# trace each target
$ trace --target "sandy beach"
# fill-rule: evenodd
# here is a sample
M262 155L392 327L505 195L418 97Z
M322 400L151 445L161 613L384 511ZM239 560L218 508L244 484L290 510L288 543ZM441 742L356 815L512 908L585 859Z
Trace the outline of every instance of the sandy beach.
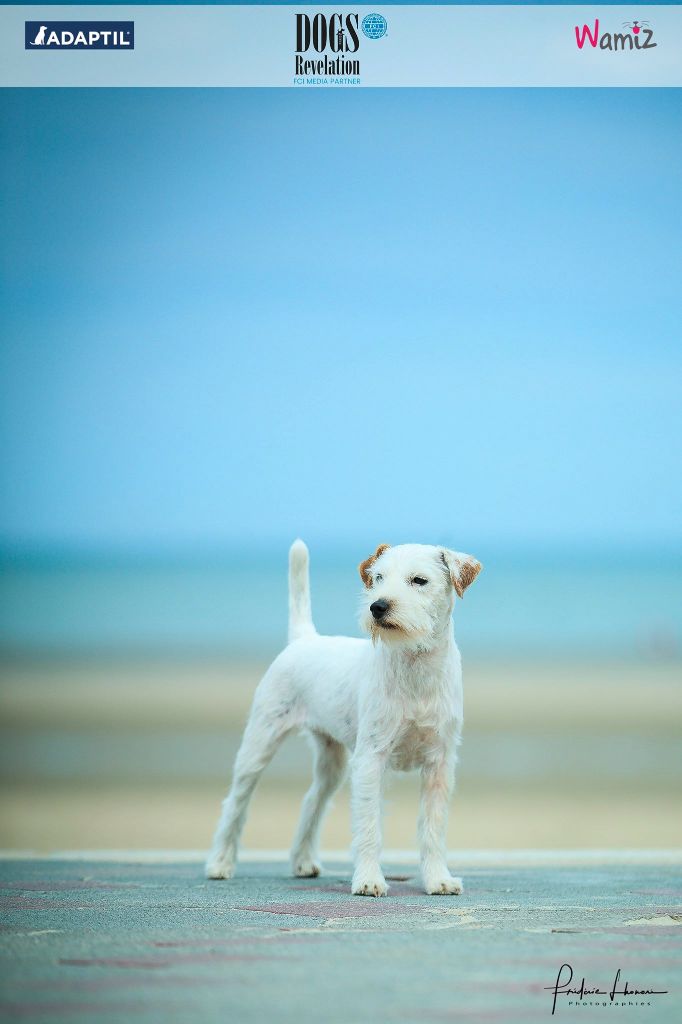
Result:
M0 843L4 848L46 850L78 848L199 848L208 843L253 692L264 667L253 661L46 661L5 663L2 688L2 805ZM678 790L682 773L678 752L682 699L677 663L477 662L465 666L465 728L448 844L455 848L668 847L682 843ZM293 832L310 771L310 757L304 738L288 739L263 777L243 837L247 848L285 848ZM414 845L418 777L392 776L387 787L385 845L402 848ZM349 844L348 785L340 791L324 828L324 846L341 850Z

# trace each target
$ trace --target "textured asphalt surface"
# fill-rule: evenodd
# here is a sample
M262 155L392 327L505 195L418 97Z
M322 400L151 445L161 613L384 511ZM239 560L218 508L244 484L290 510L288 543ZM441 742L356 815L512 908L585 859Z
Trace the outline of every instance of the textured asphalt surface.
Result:
M349 864L330 864L321 878L304 880L287 877L285 863L242 864L232 882L205 882L199 864L147 863L28 859L0 861L3 1021L139 1022L332 1022L531 1021L535 1020L657 1022L682 1021L682 879L679 865L481 867L462 870L466 892L460 897L425 896L404 867L393 867L389 897L372 899L349 896ZM575 984L605 990L604 996L560 997L552 1019L553 987L562 964L572 965ZM619 968L619 988L668 990L665 994L608 998Z

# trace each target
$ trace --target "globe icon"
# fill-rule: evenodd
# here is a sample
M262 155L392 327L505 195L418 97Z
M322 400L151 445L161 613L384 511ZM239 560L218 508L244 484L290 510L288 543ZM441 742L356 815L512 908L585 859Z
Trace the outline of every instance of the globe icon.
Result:
M372 13L364 17L361 25L363 33L370 39L378 39L384 36L387 30L387 20L381 15L376 13Z

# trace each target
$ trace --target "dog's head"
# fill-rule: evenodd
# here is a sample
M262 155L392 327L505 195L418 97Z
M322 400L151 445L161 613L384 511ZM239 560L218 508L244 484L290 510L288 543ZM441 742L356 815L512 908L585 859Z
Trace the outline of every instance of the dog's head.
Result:
M448 623L453 609L455 594L461 598L481 569L481 564L470 555L431 545L409 544L392 547L382 543L371 556L361 563L359 569L365 588L362 600L361 625L373 640L412 648L429 649L437 643Z

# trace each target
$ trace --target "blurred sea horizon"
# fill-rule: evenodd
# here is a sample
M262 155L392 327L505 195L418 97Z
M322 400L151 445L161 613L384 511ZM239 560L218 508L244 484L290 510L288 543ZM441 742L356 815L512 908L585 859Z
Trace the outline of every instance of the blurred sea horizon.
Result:
M287 545L253 550L110 552L43 548L39 551L6 550L0 553L0 653L4 656L222 656L269 659L284 645L287 625ZM650 549L636 545L608 548L476 549L485 570L455 609L456 635L465 657L556 657L678 659L682 651L682 554L677 547ZM355 567L364 556L365 546L340 548L311 544L311 580L314 621L320 633L360 635L357 617L362 587Z
M285 642L287 619L287 543L271 547L175 552L5 551L0 576L0 846L17 849L94 848L193 848L208 843L255 687L266 665ZM664 846L679 843L679 756L682 560L673 550L648 551L640 544L626 548L500 549L464 541L484 563L484 571L455 609L456 636L465 662L465 734L449 845L480 847ZM310 754L300 737L289 738L266 771L244 836L247 847L280 849L292 835L310 770ZM356 614L362 589L356 566L372 545L335 548L310 540L313 614L319 632L360 635ZM408 775L391 785L386 844L408 848L413 841L418 779ZM340 849L349 841L348 786L344 786L327 821L324 842Z

